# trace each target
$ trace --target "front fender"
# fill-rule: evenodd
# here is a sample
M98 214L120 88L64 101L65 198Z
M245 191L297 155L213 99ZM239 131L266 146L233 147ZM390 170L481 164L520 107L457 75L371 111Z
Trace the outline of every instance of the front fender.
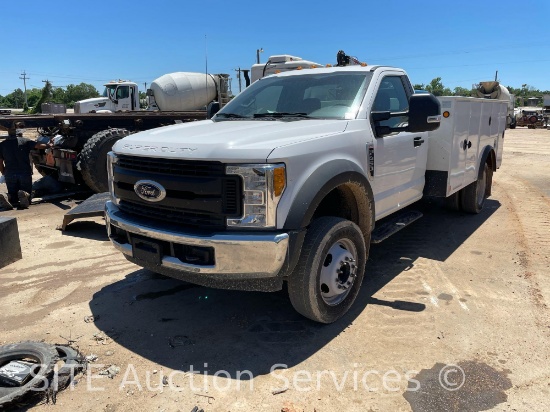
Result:
M297 230L305 228L309 225L314 214L321 201L334 189L339 186L347 183L351 183L356 186L363 188L372 209L371 216L369 217L371 229L373 228L374 204L373 192L367 179L358 165L348 160L342 159L337 159L323 164L310 175L299 190L297 195L294 199L290 208L285 222L283 228L287 230Z

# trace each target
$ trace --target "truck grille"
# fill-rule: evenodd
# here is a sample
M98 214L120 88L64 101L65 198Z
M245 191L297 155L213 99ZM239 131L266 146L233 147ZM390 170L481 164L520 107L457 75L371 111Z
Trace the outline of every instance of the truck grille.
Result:
M219 176L224 174L224 164L220 162L192 161L172 159L152 158L135 157L120 155L118 158L118 165L123 168L137 171L159 173L184 176Z
M224 216L205 213L200 213L183 211L177 208L164 207L154 206L154 207L128 201L120 201L119 208L126 213L161 221L167 221L176 224L198 228L205 227L203 228L219 229L225 226L225 220Z
M240 177L225 174L225 165L220 162L194 161L171 159L149 158L120 155L114 170L114 179L115 195L120 199L119 208L126 213L195 229L220 230L226 230L226 218L239 218L242 214L242 181ZM134 184L140 180L151 180L163 186L166 191L166 197L158 202L150 202L142 199L134 192Z

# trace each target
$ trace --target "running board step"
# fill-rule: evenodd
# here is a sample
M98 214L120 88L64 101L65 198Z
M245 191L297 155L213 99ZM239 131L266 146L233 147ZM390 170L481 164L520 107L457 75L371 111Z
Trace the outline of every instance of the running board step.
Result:
M412 210L401 213L389 218L389 220L379 223L374 230L371 235L371 243L376 244L381 242L417 220L424 215L421 212Z

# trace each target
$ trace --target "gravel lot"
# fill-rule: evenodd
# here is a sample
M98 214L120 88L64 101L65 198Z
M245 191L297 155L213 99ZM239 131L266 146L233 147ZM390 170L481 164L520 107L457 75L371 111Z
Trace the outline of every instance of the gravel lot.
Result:
M75 221L65 233L55 230L74 201L38 204L25 211L0 212L0 216L17 216L24 258L0 270L0 344L29 340L44 340L50 343L72 343L85 354L99 357L74 388L58 394L56 409L87 411L190 411L196 405L208 411L482 411L547 411L550 397L550 279L550 131L520 128L506 132L503 166L494 176L494 191L481 214L474 216L448 212L437 202L420 202L425 217L371 250L363 289L351 312L334 325L319 326L295 314L284 292L269 294L208 289L157 276L127 262L108 242L102 218ZM121 372L112 379L97 373L108 365L117 365ZM36 402L29 407L34 411L51 410L51 406Z

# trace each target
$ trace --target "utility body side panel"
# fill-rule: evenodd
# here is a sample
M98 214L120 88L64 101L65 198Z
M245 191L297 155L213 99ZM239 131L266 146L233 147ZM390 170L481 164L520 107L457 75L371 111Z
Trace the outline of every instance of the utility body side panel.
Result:
M472 183L478 178L479 170L479 164L486 147L492 148L497 156L497 167L499 166L498 153L502 153L502 142L506 125L506 117L507 105L506 101L463 97L439 97L442 113L449 112L448 118L443 116L439 129L429 132L429 146L427 164L427 177L438 176L438 188L429 183L423 193L430 195L447 197Z

